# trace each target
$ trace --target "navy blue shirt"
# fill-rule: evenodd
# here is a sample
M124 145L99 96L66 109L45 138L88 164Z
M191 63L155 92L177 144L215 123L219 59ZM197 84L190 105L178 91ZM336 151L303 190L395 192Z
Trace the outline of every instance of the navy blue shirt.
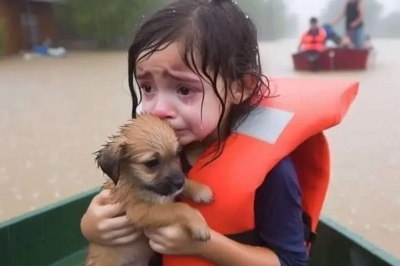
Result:
M278 257L282 266L306 266L308 261L307 249L305 245L304 226L302 217L301 196L300 187L294 165L290 158L286 157L279 162L267 175L261 186L257 189L255 197L254 207L256 231L261 241L261 246L265 247L273 251ZM184 157L182 160L182 167L186 173L190 167ZM148 265L157 266L161 265L161 256L157 258Z
M255 216L256 230L263 242L263 246L268 248L275 252L279 258L282 266L305 266L308 262L307 248L304 244L305 240L304 231L304 225L302 217L301 193L297 175L292 161L288 156L279 162L268 174L262 185L257 189L255 200Z

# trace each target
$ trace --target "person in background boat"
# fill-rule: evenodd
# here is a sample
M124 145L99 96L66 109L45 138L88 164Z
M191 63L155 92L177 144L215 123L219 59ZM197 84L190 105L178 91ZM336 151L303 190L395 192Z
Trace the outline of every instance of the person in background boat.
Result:
M336 19L331 23L332 25L338 23L344 16L346 20L345 24L346 32L354 45L354 48L361 49L363 48L365 39L364 26L364 3L360 0L348 0L346 4Z
M325 46L327 47L325 48L331 47L335 47L339 46L341 41L341 37L336 33L332 26L328 24L324 24L323 27L325 30L327 34Z
M319 26L318 21L315 17L314 17L310 19L310 27L307 31L303 33L299 47L300 51L309 51L322 52L325 48L325 43L327 36L326 30L322 27Z
M310 20L310 27L307 31L303 33L299 46L299 50L305 53L307 60L312 63L315 72L318 68L318 59L320 55L325 49L325 45L327 37L327 34L324 28L319 26L318 21L314 16Z

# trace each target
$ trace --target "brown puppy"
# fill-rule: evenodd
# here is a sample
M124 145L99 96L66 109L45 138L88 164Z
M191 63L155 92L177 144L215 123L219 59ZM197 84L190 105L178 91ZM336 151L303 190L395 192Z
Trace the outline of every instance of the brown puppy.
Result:
M198 211L183 203L174 202L175 198L181 193L199 203L211 203L213 196L209 187L186 178L180 168L179 155L179 143L174 131L168 123L154 116L146 114L133 119L127 124L122 126L119 133L111 137L109 142L102 149L97 152L96 161L104 173L111 179L104 184L103 189L110 189L112 203L120 202L126 211L126 215L137 229L155 228L175 224L179 224L189 231L194 240L207 241L210 237L209 229L203 217ZM143 236L130 245L115 247L102 246L91 243L85 264L87 266L101 266L146 265L153 252L149 246L147 237Z

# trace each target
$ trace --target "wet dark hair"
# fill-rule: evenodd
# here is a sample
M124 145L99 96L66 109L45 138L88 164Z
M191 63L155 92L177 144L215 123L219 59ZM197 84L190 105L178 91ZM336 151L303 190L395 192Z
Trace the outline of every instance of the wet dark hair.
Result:
M310 23L318 23L318 22L317 18L313 17L310 19Z
M179 43L180 51L183 62L196 74L211 84L222 106L222 111L218 124L218 142L217 154L221 151L221 144L227 136L221 136L221 130L222 120L225 113L225 102L232 83L238 81L244 83L244 77L249 74L254 77L256 81L247 99L232 107L228 116L228 136L269 93L269 81L262 73L257 37L257 30L249 17L232 0L178 0L158 10L144 21L137 30L134 40L129 49L128 60L128 71L129 85L133 102L132 117L136 117L136 109L142 99L139 89L140 101L134 89L134 80L136 80L136 66L141 60L145 60L155 52L165 49L168 44L175 42ZM223 78L225 89L223 95L219 95L217 88L217 79L219 75ZM200 65L195 64L195 58L200 58Z

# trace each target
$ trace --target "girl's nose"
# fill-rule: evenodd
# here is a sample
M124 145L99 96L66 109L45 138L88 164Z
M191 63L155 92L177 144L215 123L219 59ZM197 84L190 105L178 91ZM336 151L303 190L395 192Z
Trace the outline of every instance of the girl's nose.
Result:
M171 106L166 103L162 101L159 101L156 106L152 113L154 115L160 118L165 119L172 119L176 117L176 111Z

